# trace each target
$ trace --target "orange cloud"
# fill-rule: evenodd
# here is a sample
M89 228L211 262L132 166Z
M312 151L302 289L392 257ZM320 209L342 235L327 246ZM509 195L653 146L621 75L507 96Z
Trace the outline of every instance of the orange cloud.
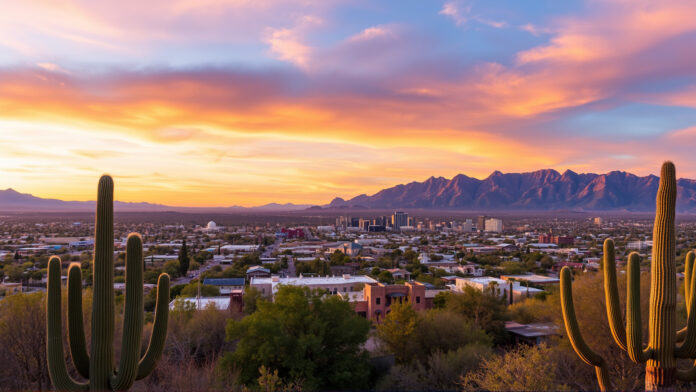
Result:
M529 32L549 34L550 42L519 52L511 64L489 62L463 66L455 54L430 61L412 54L426 52L433 42L403 24L365 26L333 44L318 45L313 35L325 26L316 9L303 9L253 30L254 40L264 40L272 55L288 64L256 71L227 68L184 69L154 68L139 72L117 69L106 72L68 72L34 52L36 68L0 68L0 147L9 152L0 158L0 185L47 196L75 199L93 198L93 181L102 172L111 172L123 186L118 186L120 199L182 205L252 205L275 201L325 203L335 196L345 197L435 175L451 176L460 173L483 177L495 169L506 171L533 170L548 167L581 171L630 170L643 175L655 170L664 158L676 160L684 174L696 176L689 149L696 136L690 127L664 135L628 137L615 144L592 132L571 132L562 126L564 115L637 102L695 107L696 101L693 86L666 92L642 92L635 86L668 76L693 77L696 61L688 53L665 60L655 55L666 46L679 44L696 26L689 3L670 1L655 3L614 1L597 3L592 14L557 20L552 26L525 26ZM293 7L286 2L207 1L208 10L190 1L177 1L156 21L156 5L147 4L135 21L125 22L126 15L105 5L62 10L72 27L61 20L46 22L46 33L82 45L124 47L139 34L174 41L188 39L165 27L186 12L202 16L186 21L188 27L220 21L211 9L227 14L243 9L274 21L276 17L265 15L276 7ZM440 12L449 17L459 15L446 5ZM195 34L213 34L215 27Z

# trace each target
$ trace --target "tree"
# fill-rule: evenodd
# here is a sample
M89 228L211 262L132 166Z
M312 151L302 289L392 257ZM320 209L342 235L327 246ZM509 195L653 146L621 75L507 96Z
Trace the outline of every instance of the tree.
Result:
M387 375L377 384L377 390L385 390L389 391L400 390L458 390L461 378L469 372L477 369L482 359L490 356L492 351L489 347L477 344L472 344L445 352L437 351L422 359L408 364L398 364L392 367Z
M163 269L163 271L173 277L177 277L179 276L180 268L178 260L169 260L164 264ZM148 276L146 275L145 279L147 280Z
M379 389L435 390L456 390L460 377L469 371L477 369L481 357L487 357L491 355L492 340L482 329L476 328L462 315L447 310L431 310L426 313L416 313L408 306L400 305L387 316L383 324L378 327L378 336L397 357L399 362L379 384Z
M344 253L337 249L334 253L331 254L329 263L333 266L342 265L343 265L347 262L350 262L350 257L344 254Z
M222 365L240 371L238 381L248 386L258 383L260 366L277 371L279 376L285 383L302 382L303 388L311 390L322 389L367 388L370 370L367 354L362 347L367 338L371 323L356 314L348 302L319 290L311 290L305 287L284 286L279 288L274 302L258 301L256 312L238 321L229 321L227 328L227 340L237 342L235 351L225 355Z
M193 282L186 285L181 291L180 295L183 297L197 297L200 289L200 292L201 297L212 297L220 295L220 291L218 287L212 285L200 284L200 288L198 282Z
M500 264L503 270L503 273L507 275L518 275L523 273L527 271L525 267L522 263L518 262L510 261L506 261Z
M182 276L186 276L187 271L189 270L190 262L188 251L185 238L184 240L178 254L179 268L179 274Z
M311 273L321 275L330 275L330 267L328 263L322 260L315 258L314 260L305 262L295 262L296 270L296 274L304 274Z
M507 316L505 304L505 299L491 293L491 288L486 288L483 292L472 287L465 287L463 293L447 293L445 297L445 309L449 310L462 315L471 321L476 328L481 328L493 336L495 341L499 343L504 340L506 333L504 327Z
M244 290L243 298L244 304L244 313L248 315L253 313L257 310L258 306L258 302L264 300L262 295L260 291L256 288L250 286Z
M480 370L471 372L462 378L462 385L464 390L516 391L552 391L568 389L566 385L558 382L558 377L556 377L557 363L554 359L554 351L544 344L539 346L520 346L499 356L495 356L489 359L483 359Z
M386 283L391 284L395 281L391 272L386 270L384 270L380 272L378 276L378 281Z
M45 302L45 295L41 292L29 294L21 293L9 296L0 301L0 358L3 358L3 363L0 367L0 388L8 388L8 390L40 390L49 389L50 381L47 369L45 319L46 321Z
M420 359L424 359L438 351L447 353L446 352L473 344L488 347L492 347L492 340L483 329L475 327L472 322L462 315L448 310L431 310L421 316L410 342L414 345L413 353L415 358Z
M404 252L403 257L407 262L407 264L414 264L419 261L418 260L418 253L412 250L413 249L409 249Z
M400 363L409 362L412 358L413 345L411 344L411 340L416 330L419 320L418 315L409 303L395 303L391 305L391 310L385 317L382 323L377 326L377 335L381 341L385 344L388 350L394 354L396 361Z

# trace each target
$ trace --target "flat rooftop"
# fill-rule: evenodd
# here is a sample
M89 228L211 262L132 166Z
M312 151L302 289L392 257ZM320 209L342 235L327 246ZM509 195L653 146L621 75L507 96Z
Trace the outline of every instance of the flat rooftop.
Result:
M552 323L543 323L523 324L515 323L517 322L507 321L505 327L505 329L511 333L526 337L537 337L546 336L559 335L558 331L558 327Z
M309 285L328 285L335 284L358 283L362 283L369 284L378 282L374 279L365 275L344 275L342 276L331 276L305 277L301 276L297 277L255 277L251 279L251 284L270 284L275 285L279 284L304 286Z
M375 279L365 275L345 275L341 276L307 277L254 277L250 281L250 286L271 284L272 292L275 293L278 285L305 286L329 286L334 285L357 284L359 283L370 284L378 283Z
M540 275L532 274L530 275L501 275L501 279L508 280L525 281L534 284L550 284L559 283L560 279L556 277L552 277Z

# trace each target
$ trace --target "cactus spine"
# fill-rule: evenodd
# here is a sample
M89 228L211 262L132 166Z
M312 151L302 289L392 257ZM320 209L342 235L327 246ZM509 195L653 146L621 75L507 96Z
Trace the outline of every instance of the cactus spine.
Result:
M49 373L54 386L58 390L74 391L93 390L128 390L136 380L146 377L154 368L163 350L166 337L168 316L169 278L168 274L161 274L158 280L157 297L154 326L147 351L141 358L140 351L144 320L143 309L143 265L142 240L139 234L131 233L128 237L126 249L126 291L121 356L118 369L114 370L113 340L114 336L113 249L113 182L110 176L102 176L99 182L95 229L95 251L93 267L93 292L91 352L87 353L83 324L82 309L81 274L80 265L75 263L70 266L68 273L68 336L72 360L77 372L89 382L77 382L68 374L63 353L61 314L61 260L55 256L49 259L47 293L47 348Z
M689 370L683 371L677 369L676 358L696 358L696 280L694 276L694 253L690 251L686 258L685 273L685 300L687 308L687 326L680 331L676 332L676 307L675 214L677 184L674 165L670 162L665 162L662 167L660 182L657 195L651 267L651 284L649 318L649 339L647 347L643 348L640 303L640 256L634 252L628 256L627 273L626 326L624 330L621 316L617 285L613 241L609 238L604 245L604 285L608 320L614 339L619 347L626 352L634 363L646 363L645 389L652 391L672 389L676 380L689 381L696 380L696 366ZM576 352L587 363L596 366L599 384L602 390L612 389L607 375L605 361L585 344L580 333L572 302L571 273L565 266L561 272L561 296L563 317L570 340Z

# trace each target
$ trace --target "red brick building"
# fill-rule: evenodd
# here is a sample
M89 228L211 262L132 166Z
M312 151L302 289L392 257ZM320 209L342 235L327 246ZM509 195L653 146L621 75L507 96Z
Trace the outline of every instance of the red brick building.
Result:
M426 300L426 288L423 284L416 282L407 282L401 285L386 285L379 283L365 285L363 289L363 299L354 302L355 310L358 314L362 315L368 319L378 322L390 312L392 303L410 303L413 308L417 311L424 310L432 307L432 300Z
M551 243L559 245L574 245L574 238L567 236L561 236L549 234L540 234L538 242L541 243L551 244Z

